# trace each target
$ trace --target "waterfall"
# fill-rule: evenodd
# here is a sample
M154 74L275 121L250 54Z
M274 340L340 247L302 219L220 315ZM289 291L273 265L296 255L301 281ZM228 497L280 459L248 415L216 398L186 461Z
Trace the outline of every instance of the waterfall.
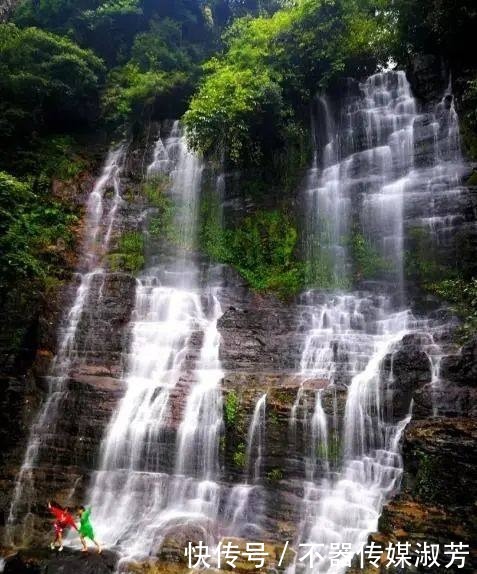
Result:
M125 156L125 146L119 146L109 152L101 173L88 197L86 208L84 239L80 254L78 270L76 277L77 285L71 304L65 316L58 335L58 349L52 363L48 377L48 392L35 421L32 425L22 466L16 480L14 492L7 523L7 536L10 543L17 542L23 544L27 542L33 528L33 517L32 510L36 500L36 473L42 463L52 463L49 449L53 444L57 422L61 413L61 406L68 390L67 383L72 366L81 358L82 351L76 348L78 330L84 311L89 303L93 283L97 278L104 281L105 269L101 266L104 257L107 253L119 206L121 202L120 176ZM113 189L113 199L110 201L104 196L109 189ZM19 515L24 517L21 526L19 522Z
M382 507L399 485L403 467L398 447L400 437L411 415L397 422L389 414L386 389L393 381L392 368L387 381L382 368L385 357L393 355L405 333L420 333L431 339L434 327L430 321L416 320L405 306L404 254L407 228L413 225L429 228L434 242L450 240L442 234L450 219L433 213L430 220L424 205L434 205L439 209L462 191L459 184L462 171L457 122L451 94L447 93L434 112L419 114L404 72L383 72L370 77L360 87L360 95L349 98L339 122L335 122L327 98L320 98L317 104L325 141L321 148L321 168L316 154L306 182L305 196L308 257L332 257L334 280L350 272L351 256L345 234L357 227L386 265L381 275L388 278L388 294L378 295L366 292L320 294L310 291L301 299L307 332L303 347L299 374L302 380L291 414L291 426L295 426L300 414L300 404L305 401L304 386L307 380L320 380L331 389L347 387L345 411L338 440L340 465L332 470L329 464L329 436L330 416L336 431L337 412L325 414L322 403L322 390L316 390L314 414L304 422L308 437L302 520L298 530L297 542L315 544L323 557L315 560L313 571L322 573L342 574L354 554L364 545L370 532L376 530ZM440 349L433 339L428 351L433 363L433 389L438 385ZM349 544L349 555L331 561L327 555L332 543ZM424 141L431 151L424 157L419 150ZM303 565L297 561L288 568L293 573Z
M148 267L138 280L135 307L131 324L131 343L125 375L126 391L104 435L99 468L93 478L90 499L99 538L108 545L115 545L126 560L148 556L157 552L168 535L187 524L193 524L204 532L203 539L207 541L210 525L218 513L220 489L217 483L219 440L223 426L220 382L223 376L219 359L220 336L216 324L222 313L218 293L219 285L200 285L198 263L195 256L198 210L202 166L197 157L188 150L179 123L175 122L168 138L158 139L147 175L153 183L156 176L169 177L168 195L174 207L174 238L158 252L152 250Z
M255 405L253 414L248 428L244 472L246 479L244 483L233 486L228 496L224 512L224 519L228 524L226 531L229 536L257 536L260 532L259 525L263 502L262 498L263 490L259 484L261 477L265 435L266 413L266 405L267 393L259 397Z
M247 437L246 460L246 475L251 478L253 482L257 482L260 478L264 442L266 403L266 393L260 397L255 406ZM252 461L255 455L255 462Z

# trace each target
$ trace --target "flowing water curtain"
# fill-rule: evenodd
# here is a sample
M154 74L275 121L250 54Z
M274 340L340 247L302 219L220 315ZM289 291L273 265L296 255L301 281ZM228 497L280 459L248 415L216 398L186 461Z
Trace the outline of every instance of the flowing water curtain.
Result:
M35 528L34 510L37 498L36 475L40 466L54 464L51 451L55 448L56 434L56 426L60 417L62 404L68 389L68 377L73 365L81 359L84 349L77 347L78 339L78 330L86 309L94 303L90 300L94 289L96 297L100 298L105 275L104 258L108 251L121 200L120 176L126 157L126 146L122 145L111 150L87 200L84 235L76 278L77 286L72 298L72 304L68 309L59 330L57 352L52 362L48 377L48 391L35 421L32 425L26 451L19 474L16 479L12 501L7 522L6 535L8 543L27 544ZM106 194L109 189L113 190L112 199L107 199Z
M314 414L304 423L309 444L302 516L296 541L323 545L320 550L325 557L315 561L314 571L338 574L346 569L346 558L332 562L326 558L331 543L349 543L353 554L364 544L370 531L375 530L382 506L399 485L402 467L398 449L400 436L410 416L396 422L390 415L383 360L392 355L403 336L409 332L422 332L427 338L434 327L427 321L414 319L402 305L405 293L404 250L406 226L410 220L426 227L425 203L438 205L445 198L461 193L459 183L462 172L455 113L451 96L447 93L434 114L419 114L404 72L386 72L372 76L361 85L361 95L350 99L338 128L333 124L333 114L326 99L319 99L322 121L320 126L328 141L321 142L321 164L316 156L307 181L307 234L322 240L327 251L334 253L343 273L350 273L350 265L342 262L357 256L346 237L358 223L362 234L361 247L372 248L385 264L377 274L392 280L384 284L387 295L360 293L318 295L311 291L303 299L308 317L308 333L303 346L300 374L305 380L326 379L333 385L348 385L344 419L340 437L341 465L337 475L328 471L330 415L323 412L320 390L316 393ZM306 400L302 385L290 416L295 425L301 411L300 402ZM425 159L417 151L420 143L432 141ZM428 347L433 356L440 357L439 346L434 340ZM288 569L293 572L301 565L295 561ZM310 249L307 256L317 257L316 250ZM337 270L335 263L331 277L336 280ZM433 238L440 240L437 228Z
M267 394L265 393L257 398L247 433L247 439L245 451L245 461L243 473L245 481L232 486L227 496L222 518L225 525L224 532L227 536L258 538L263 534L261 523L265 511L264 488L261 483L263 478L263 456L265 455L266 407Z
M99 536L108 544L115 545L126 560L148 556L158 551L165 538L178 533L185 524L193 525L204 533L204 539L210 539L211 524L216 520L219 505L218 464L219 439L222 432L222 401L220 382L223 376L218 354L220 341L216 323L222 312L219 299L220 282L200 284L196 254L198 207L203 167L197 157L188 150L179 123L175 122L168 137L158 139L147 174L149 180L164 174L168 176L168 185L164 192L173 206L174 225L176 232L150 253L150 261L139 281L134 317L131 325L132 339L125 376L127 389L105 434L99 470L95 474L90 494Z

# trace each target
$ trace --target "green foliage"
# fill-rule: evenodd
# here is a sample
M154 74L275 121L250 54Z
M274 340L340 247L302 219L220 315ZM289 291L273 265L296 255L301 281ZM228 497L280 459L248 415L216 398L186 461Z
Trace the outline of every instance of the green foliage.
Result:
M276 85L266 71L254 70L235 70L232 66L217 65L217 70L202 87L198 94L192 101L189 109L184 117L184 122L188 130L188 141L192 148L202 153L212 153L219 157L224 151L232 161L238 163L246 152L250 153L254 162L258 163L261 157L261 151L253 140L251 134L250 124L260 121L269 109L274 113L280 113L280 95ZM213 67L210 63L208 71Z
M168 175L164 174L158 174L147 180L144 185L144 191L147 201L150 206L162 209L167 200L166 193L170 181Z
M184 119L187 128L190 145L199 152L220 157L224 155L234 163L259 163L263 156L285 145L290 124L299 124L296 110L312 97L318 89L326 87L333 78L348 71L347 67L352 61L355 69L376 62L377 57L385 60L386 28L378 27L384 17L384 11L377 15L374 2L303 0L268 16L238 19L225 36L227 50L222 57L212 59L203 67L207 77L192 100Z
M229 234L223 228L220 216L220 204L216 195L209 193L202 196L200 206L200 220L201 224L199 230L199 242L202 249L207 254L214 260L221 262L227 262L229 258L229 247L227 242Z
M454 279L446 279L429 285L429 290L451 304L452 309L458 316L462 318L463 323L460 329L459 333L461 341L464 342L474 336L477 331L477 278L473 278L469 280L459 278Z
M15 22L22 27L33 26L71 37L76 42L93 50L110 63L114 62L123 53L129 51L132 40L140 25L139 17L142 13L139 0L111 0L107 2L99 0L40 0L23 0L15 12L14 17ZM114 41L111 40L114 33Z
M463 95L463 102L464 112L461 117L461 133L464 145L470 157L475 160L477 159L477 79L473 79L467 83L467 85ZM469 185L476 185L476 181L468 181ZM473 174L475 180L477 180L477 177Z
M225 422L227 426L232 426L236 422L236 418L238 413L238 398L237 394L233 389L226 395L226 399L224 405L224 416Z
M179 22L168 18L161 21L155 20L151 22L149 31L138 34L135 38L131 53L132 58L142 70L152 70L159 69L167 72L171 72L177 70L187 71L191 69L193 65L193 51L191 45L185 45L182 41L182 28Z
M43 173L45 176L50 177L64 181L72 180L88 167L88 163L85 158L77 154L75 150L77 145L71 137L66 135L57 135L44 138L37 143L37 150L32 152L31 156L34 162L31 168Z
M426 229L420 227L416 227L408 230L408 237L411 247L405 254L405 273L407 278L415 282L425 289L429 289L430 285L449 274L449 269L441 263L432 237Z
M108 257L110 267L113 272L124 272L133 274L137 274L144 266L144 240L143 235L139 232L130 231L125 233L120 237L116 248Z
M469 246L471 263L468 268L467 255L467 245L456 237L459 259L455 266L442 262L439 254L429 232L422 228L417 227L409 231L409 236L412 242L412 249L405 254L405 269L407 278L415 282L423 289L449 303L452 309L462 320L462 324L458 334L463 343L477 331L477 280L474 275L476 269L472 266L475 260L473 243Z
M319 248L317 257L310 261L306 261L305 266L306 286L326 290L335 289L344 290L350 287L350 282L347 277L342 277L335 272L331 256L325 248Z
M289 217L281 211L258 211L247 217L234 229L224 229L211 215L210 203L207 211L210 217L203 219L200 237L203 249L213 258L219 261L233 265L255 290L273 292L285 299L297 293L302 287L304 279L303 265L296 258L296 248L298 233L296 228Z
M186 80L186 76L182 72L170 73L159 71L148 71L142 72L136 64L132 62L121 68L113 70L110 75L103 99L104 112L107 119L114 124L121 124L129 120L132 116L141 117L147 109L154 107L157 96L173 96L173 91L181 87Z
M29 285L32 292L41 288L50 275L62 277L64 261L64 250L72 241L71 227L78 219L67 211L60 203L48 197L49 189L46 180L21 181L4 172L0 172L0 292L5 293L11 286L20 284L24 281L30 281Z
M170 241L174 241L177 238L172 224L173 218L173 212L170 202L164 205L164 211L150 217L148 224L148 230L151 236L156 239L163 238Z
M228 233L229 260L247 280L253 288L259 291L263 290L276 292L279 296L286 297L296 294L300 289L303 283L303 271L302 266L296 259L295 252L298 235L296 228L287 216L280 211L262 212L246 217L241 226Z
M100 60L90 51L81 49L69 40L34 28L20 29L12 24L0 24L0 134L4 139L29 135L35 129L50 129L55 126L76 126L84 122L89 122L94 115L98 91L104 69Z
M321 460L325 460L333 462L337 462L340 460L342 453L342 445L338 436L329 439L328 443L321 442L316 448L316 454L317 458Z
M92 21L92 25L97 25L97 21L101 21L101 19L113 17L117 15L142 14L142 11L139 5L141 1L137 0L110 0L105 2L101 2L97 8L93 10L88 10L84 12L84 15L90 17Z
M315 236L309 238L308 255L305 265L305 270L306 284L308 287L329 290L334 289L343 290L347 289L351 286L351 282L347 276L337 270L335 264L330 246L331 239L326 220L321 219L318 226L321 231Z
M279 468L275 468L266 473L266 478L270 483L275 483L283 479L283 471Z
M236 448L233 454L233 462L236 467L240 469L244 469L246 465L246 447L244 443L239 443Z
M167 117L179 117L184 111L200 72L200 64L216 45L218 31L215 24L214 13L223 10L226 1L213 2L212 7L203 5L196 0L180 0L173 2L151 2L147 0L41 0L23 0L15 11L14 20L20 28L34 27L63 36L67 36L71 45L77 44L97 54L107 65L109 73L103 99L103 114L113 127L125 128L127 122L138 122L151 114L160 119ZM90 70L95 73L95 66L85 60ZM88 100L95 104L99 94L97 89L95 97ZM87 109L83 106L71 106L71 110Z
M387 272L392 270L390 263L384 258L383 258L372 244L361 232L355 231L352 235L350 241L351 253L354 269L355 280L372 279L376 279L381 277Z
M473 42L477 20L477 8L473 0L462 0L458 2L451 0L400 0L389 4L388 10L392 13L396 33L395 56L398 61L406 63L410 56L417 54L433 54L444 58L450 63L453 70L453 64L460 67L474 62L468 48Z

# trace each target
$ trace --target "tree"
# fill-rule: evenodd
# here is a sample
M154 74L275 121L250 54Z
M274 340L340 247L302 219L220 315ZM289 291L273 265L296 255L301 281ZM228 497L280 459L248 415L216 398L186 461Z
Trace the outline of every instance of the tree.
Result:
M20 137L36 130L50 130L60 126L73 128L95 120L98 112L99 90L104 72L103 64L92 52L80 48L69 40L35 28L20 29L12 24L1 24L0 29L0 111L1 115L0 130L2 137Z
M194 97L184 118L190 143L194 149L206 154L224 153L234 163L258 163L264 156L285 145L290 135L299 132L300 112L318 91L326 88L332 80L349 72L352 64L356 74L373 72L379 60L386 61L387 53L384 48L389 36L389 27L383 26L386 16L386 11L376 12L377 1L381 6L386 0L302 0L274 13L254 18L247 17L237 20L224 36L226 50L222 56L214 58L204 66L205 79Z

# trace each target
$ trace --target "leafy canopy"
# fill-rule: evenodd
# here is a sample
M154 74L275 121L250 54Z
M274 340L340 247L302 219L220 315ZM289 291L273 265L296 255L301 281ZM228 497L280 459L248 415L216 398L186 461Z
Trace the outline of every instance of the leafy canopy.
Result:
M101 62L92 52L80 48L68 39L34 28L19 29L14 24L0 24L0 135L7 137L23 133L30 134L33 129L74 126L88 120L91 116L97 101L97 94L104 68Z
M222 56L211 59L204 67L206 78L192 100L184 119L187 127L191 146L201 153L227 157L235 163L260 162L267 150L279 148L298 120L298 111L318 90L326 87L334 78L349 71L352 65L355 72L374 70L378 60L385 60L387 55L385 48L389 28L382 25L386 18L385 12L376 13L376 4L363 0L301 0L273 15L238 19L224 36L226 50Z

